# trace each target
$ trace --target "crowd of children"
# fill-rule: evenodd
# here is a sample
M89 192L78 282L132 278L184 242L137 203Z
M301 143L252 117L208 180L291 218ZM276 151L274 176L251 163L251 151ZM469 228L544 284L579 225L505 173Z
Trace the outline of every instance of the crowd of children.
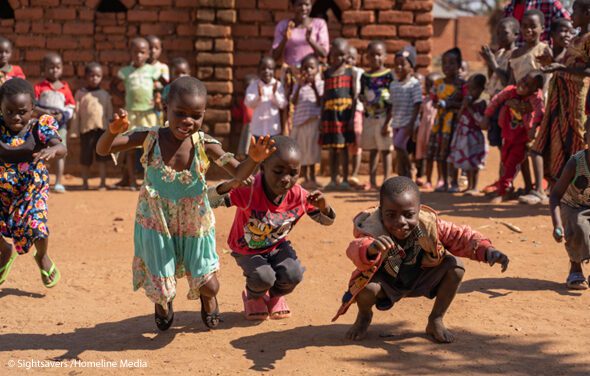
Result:
M284 23L278 50L282 51L295 35L308 41L311 53L292 61L289 75L276 79L276 59L267 55L260 60L257 77L248 76L244 99L236 98L233 113L244 125L236 158L203 130L208 95L204 83L190 76L190 64L183 58L172 59L170 68L160 60L163 44L157 36L137 37L130 41L130 65L120 68L108 91L101 88L103 73L100 63L90 62L84 70L85 85L74 94L62 78L63 60L57 53L48 53L41 64L45 79L32 87L19 67L10 64L11 42L0 37L0 202L0 285L6 280L16 256L36 247L35 255L45 287L54 287L61 274L48 255L47 200L49 185L46 161L56 160L54 192L64 192L63 175L68 123L80 138L83 187L87 190L91 164L99 164L101 190L106 189L106 164L116 152L125 171L118 186L139 191L134 233L133 288L143 288L155 307L155 323L163 331L173 324L177 278L185 276L189 285L188 299L200 299L202 321L211 329L220 323L214 206L236 207L234 222L227 242L246 279L242 296L247 320L282 319L292 315L285 298L302 280L305 270L287 236L305 213L321 225L331 225L337 215L321 192L316 172L326 149L330 180L325 190L378 190L379 206L354 217L354 238L346 252L356 267L335 319L356 302L359 316L347 335L351 340L364 338L372 319L372 307L386 311L405 296L424 296L435 300L425 331L439 342L451 342L454 338L442 322L463 277L464 267L458 256L508 267L508 256L495 249L487 238L466 226L452 225L420 202L420 189L476 196L483 192L496 202L520 196L513 183L519 171L526 182L519 201L531 204L550 201L556 240L564 240L572 264L566 285L577 290L589 288L581 264L590 258L590 174L586 117L590 110L587 79L590 75L590 0L575 0L572 21L562 20L553 23L551 45L541 41L544 22L543 12L526 10L519 25L515 18L503 18L496 26L497 49L483 46L480 52L489 72L469 76L459 48L448 49L441 57L442 75L432 74L423 78L416 72L417 52L410 44L398 51L387 51L386 42L370 41L366 52L367 70L357 67L358 53L344 38L333 39L328 51L303 30L310 0L295 0L301 24ZM501 161L497 182L482 189L478 185L479 172L485 165L489 146L500 147ZM232 175L232 179L208 188L205 176L211 160ZM369 153L369 181L365 185L358 179L362 150ZM111 95L124 97L124 109L114 111ZM383 167L383 183L379 186L377 176L379 158ZM467 175L467 186L461 191L460 174ZM388 52L393 52L393 70L387 67ZM553 188L548 201L544 177ZM136 177L139 170L145 175L139 189ZM389 178L394 169L399 177Z

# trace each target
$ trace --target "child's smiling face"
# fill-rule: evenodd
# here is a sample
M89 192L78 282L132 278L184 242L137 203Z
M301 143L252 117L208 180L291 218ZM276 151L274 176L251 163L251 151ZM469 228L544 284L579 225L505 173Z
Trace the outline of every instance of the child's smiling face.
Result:
M294 149L289 149L285 150L278 150L261 165L261 169L266 187L277 197L285 194L296 184L300 174L301 166L301 153Z
M573 12L571 17L574 28L587 28L590 21L590 12L589 7L578 1L575 1L573 5Z
M521 31L523 38L524 42L529 43L533 43L538 41L543 31L543 26L540 17L535 14L524 16L521 22Z
M397 77L400 81L404 81L412 72L413 70L411 65L408 60L408 59L403 56L396 56L394 61L394 65L395 73Z
M551 34L552 40L555 45L562 48L567 48L571 42L573 31L572 27L564 25L561 25L554 30Z
M386 231L397 240L403 240L409 237L419 223L420 199L417 193L411 190L407 190L399 194L390 195L382 198L380 203L381 219L383 225Z
M454 79L458 76L461 66L458 57L453 53L445 53L442 58L442 69L444 74L447 78Z
M269 58L265 58L260 62L259 67L259 76L262 81L266 84L269 84L274 76L274 71L276 66L275 61Z
M32 117L33 109L33 101L30 94L24 93L12 95L3 98L0 104L0 109L4 119L5 125L11 132L18 133L28 124Z
M182 95L178 95L172 98L168 97L167 114L168 124L171 132L176 139L183 140L190 137L201 129L204 119L206 107L206 96L200 95L195 95L186 94Z

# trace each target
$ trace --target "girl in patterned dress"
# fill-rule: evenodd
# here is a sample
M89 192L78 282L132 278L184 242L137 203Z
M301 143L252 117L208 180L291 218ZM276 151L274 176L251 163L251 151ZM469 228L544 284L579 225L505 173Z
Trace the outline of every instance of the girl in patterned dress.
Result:
M205 113L207 93L203 83L192 77L181 77L171 84L167 102L167 123L165 127L135 129L128 134L118 135L129 126L125 112L121 111L98 142L97 152L102 155L142 147L143 153L141 160L145 170L144 182L140 191L136 215L134 236L135 252L133 263L133 277L134 289L144 288L147 296L155 303L155 321L159 330L166 330L171 326L174 316L172 302L176 294L176 279L186 275L189 285L188 299L201 299L201 319L211 329L219 324L219 308L216 297L219 287L216 273L220 266L215 247L215 223L207 193L205 175L211 159L240 181L245 180L264 159L274 151L269 136L252 141L248 158L239 164L230 153L225 153L218 142L200 132Z
M338 38L333 41L329 56L330 60L330 67L324 73L324 87L323 108L321 117L320 144L325 149L329 149L331 180L325 189L349 189L348 177L349 169L349 161L347 147L355 142L354 125L354 118L356 85L352 68L346 64L349 48L348 41ZM342 181L338 186L337 179L340 165L342 169Z
M57 132L57 123L53 117L46 115L33 119L33 100L35 96L33 88L29 82L19 78L13 78L5 83L0 89L0 108L2 115L0 121L0 234L0 285L6 280L17 255L27 253L33 245L37 248L34 256L40 270L43 283L48 289L55 286L60 278L60 273L55 264L48 256L47 202L49 187L49 176L45 162L65 156L66 150ZM5 238L12 238L12 244L6 242Z

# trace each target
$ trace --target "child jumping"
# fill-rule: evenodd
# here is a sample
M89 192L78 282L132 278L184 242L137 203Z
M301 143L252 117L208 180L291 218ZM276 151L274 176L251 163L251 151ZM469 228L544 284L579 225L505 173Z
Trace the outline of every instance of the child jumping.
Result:
M0 280L0 284L5 282L17 255L26 254L33 245L36 249L35 258L45 287L50 288L56 285L60 279L60 273L55 264L48 256L47 200L49 189L49 174L45 163L50 160L63 157L66 153L66 147L61 141L56 122L50 115L44 115L37 119L33 118L35 92L31 84L21 78L13 78L0 86L0 105L3 115L0 119L0 198L2 204L0 208ZM12 244L8 243L4 238L12 238Z
M485 137L480 127L486 107L486 102L480 98L486 84L486 77L481 74L475 74L469 80L467 84L467 93L460 111L456 130L451 145L451 152L448 160L455 168L466 172L468 179L468 185L465 195L475 196L478 192L477 187L479 171L484 167L488 149Z
M89 189L88 183L90 167L95 159L99 168L100 183L99 190L106 190L106 166L111 157L96 155L96 145L98 140L109 124L113 116L113 109L111 95L107 92L99 87L103 77L103 71L101 65L96 62L91 62L85 66L85 74L86 86L75 93L76 107L72 123L72 129L76 130L80 135L80 163L82 167L83 190Z
M329 150L330 168L331 181L325 188L329 190L337 189L346 190L350 189L349 176L349 159L347 147L355 143L354 122L354 115L356 107L356 87L354 71L347 63L349 48L348 42L344 39L338 37L332 43L329 55L330 67L323 73L324 83L324 95L322 103L322 109L320 135L320 145L325 149ZM342 170L342 183L337 182L340 166Z
M503 272L508 268L509 258L494 248L489 240L467 226L459 226L441 219L431 208L421 205L419 189L411 179L404 177L393 177L381 186L379 207L359 213L354 220L354 235L356 239L350 243L346 253L357 268L352 275L348 291L343 295L342 304L332 322L348 310L349 306L356 302L359 310L356 321L346 335L348 339L359 340L365 337L373 316L372 307L376 306L377 310L389 310L401 299L407 297L421 297L436 298L425 333L440 343L453 343L454 335L444 326L443 319L455 296L464 274L463 262L457 257L463 257L491 264L501 263Z
M292 292L302 280L304 270L287 236L302 216L307 214L315 221L323 225L332 225L336 215L320 191L316 191L309 193L297 183L300 171L302 154L295 140L284 136L274 136L276 152L262 163L260 173L256 176L252 185L232 190L225 200L225 206L237 206L233 224L228 240L228 244L238 264L242 269L246 278L246 287L242 294L246 319L251 320L280 319L290 317L291 313L284 296Z
M319 144L319 132L321 112L321 99L324 92L324 84L319 73L319 61L315 55L308 55L301 61L300 77L299 81L294 87L294 92L291 99L294 109L292 122L294 126L290 136L295 139L301 151L302 158L301 161L302 169L301 173L304 179L303 187L310 189L317 189L319 185L316 179L315 168L321 159L321 150Z
M590 285L583 273L582 262L590 260L590 197L588 193L590 189L590 151L582 150L572 156L566 164L562 174L552 190L550 197L550 206L554 229L554 237L557 242L561 242L565 239L565 247L570 260L570 270L566 282L568 288L578 290L586 290ZM586 145L590 145L590 133L587 128L584 136Z
M544 78L542 73L533 71L525 76L517 85L508 86L493 98L485 111L485 117L482 123L482 128L487 130L490 117L500 108L498 122L502 131L502 143L501 156L503 172L499 180L484 189L485 192L494 195L492 202L497 203L502 201L523 163L526 159L528 142L533 139L536 127L541 123L544 113L544 106L542 96L542 89L544 85Z
M248 159L239 165L231 153L225 153L218 142L200 132L206 108L207 93L204 83L192 77L182 77L172 83L167 104L167 127L135 128L128 134L120 135L129 125L124 111L115 116L115 120L99 140L96 151L102 155L141 147L144 151L141 160L145 170L144 181L139 194L134 233L135 255L133 263L133 279L134 289L144 288L147 296L155 305L155 321L159 330L167 330L172 324L174 316L172 302L176 294L176 279L186 275L189 285L188 299L201 299L201 316L204 324L211 329L219 324L219 308L216 297L219 287L216 273L220 266L215 247L215 220L209 203L205 176L210 159L241 181L247 178L261 162L274 151L269 137L252 142Z
M24 72L20 66L10 64L10 60L12 56L13 45L10 40L0 37L0 85L12 78L16 77L24 79L26 78Z
M385 181L391 172L391 153L393 146L391 123L390 85L394 80L394 76L390 69L384 67L387 55L385 43L381 41L371 41L366 52L370 69L364 73L361 79L361 87L359 99L364 103L364 116L361 149L370 151L370 187L374 190L378 189L376 179L377 173L378 157L381 153Z

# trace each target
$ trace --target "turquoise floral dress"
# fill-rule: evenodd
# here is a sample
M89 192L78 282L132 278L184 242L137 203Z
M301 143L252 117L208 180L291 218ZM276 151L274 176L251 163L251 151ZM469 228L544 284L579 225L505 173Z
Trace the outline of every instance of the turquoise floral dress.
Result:
M52 139L61 140L57 132L57 123L53 117L45 115L38 119L31 120L25 128L17 134L13 134L4 124L4 120L0 117L0 232L3 237L12 239L16 251L20 254L26 254L37 240L48 238L49 232L47 225L47 202L49 187L49 174L44 162L40 161L33 163L33 154L48 146L48 142Z
M199 132L193 135L195 154L190 169L179 172L166 165L162 158L159 143L160 127L147 130L148 134L144 142L141 161L145 170L144 182L140 190L136 214L134 237L135 254L133 262L133 277L134 291L143 287L150 300L165 307L176 296L176 279L186 275L189 286L188 299L199 299L199 290L213 275L219 268L219 260L216 250L214 216L207 195L207 188L205 177L209 162L205 152L205 143L219 143ZM146 129L137 129L133 131L146 131Z

